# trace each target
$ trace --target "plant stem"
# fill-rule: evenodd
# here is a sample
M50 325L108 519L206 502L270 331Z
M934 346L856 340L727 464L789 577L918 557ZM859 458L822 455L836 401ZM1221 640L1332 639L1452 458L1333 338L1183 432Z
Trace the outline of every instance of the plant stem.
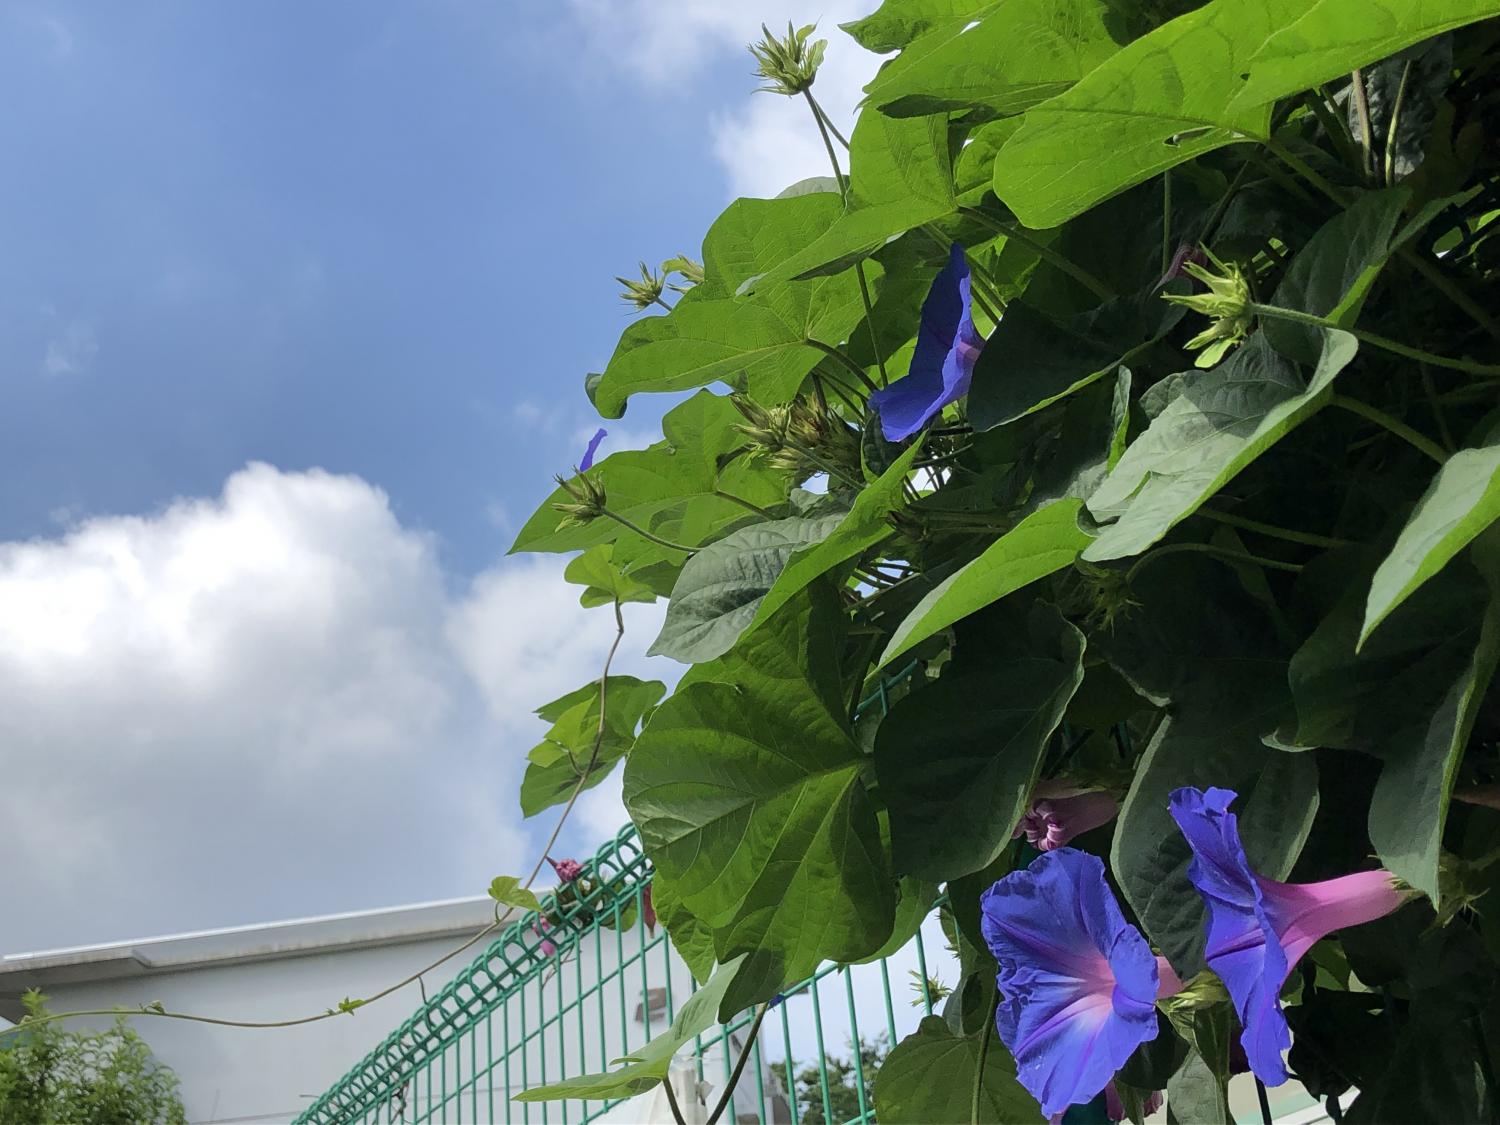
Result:
M1394 180L1394 163L1397 131L1409 79L1414 60L1408 58L1404 65L1390 116L1384 149L1383 172L1383 180L1386 186L1391 186Z
M836 360L856 376L869 392L873 393L879 389L868 377L862 368L840 349L809 336L804 342Z
M811 93L810 89L804 89L803 93L820 133L846 208L849 204L849 183L842 171L831 141L825 115ZM856 261L854 268L859 288L872 350L880 375L882 387L889 382L883 359L880 354L869 291L862 261Z
M1314 326L1344 331L1373 346L1406 358L1440 367L1485 376L1500 375L1500 366L1440 356L1361 329L1342 326L1325 317L1297 310L1253 302L1247 307L1258 315Z
M747 1040L732 1072L727 1086L707 1121L707 1125L715 1125L732 1098L733 1093L747 1064L762 1022L770 1007L769 1003L762 1003L757 1010L749 1030Z
M651 542L667 548L685 553L690 556L697 554L697 549L678 544L647 531L628 519L614 512L606 507L602 507L598 510L604 515Z
M1273 1120L1270 1109L1266 1087L1257 1076L1256 1085L1259 1104L1263 1125L1273 1125Z
M1362 151L1362 172L1367 178L1373 175L1374 167L1374 141L1367 93L1362 73L1358 67L1351 72L1351 90L1360 130L1360 144Z
M667 304L662 297L658 296L654 299L654 303L658 305L668 312L672 312L672 306Z
M971 1100L971 1125L979 1125L984 1073L990 1038L993 1033L995 1018L1000 996L998 987L987 1017L982 1028L977 1062Z
M1118 295L1105 283L1045 244L1035 239L1018 224L1007 224L975 208L961 207L960 211L996 232L1030 249L1052 265L1083 285L1102 300L1111 300Z
M1134 581L1140 571L1151 562L1175 553L1203 553L1230 562L1240 562L1293 573L1301 573L1303 566L1218 547L1204 543L1186 542L1166 545L1150 552L1131 567L1126 576L1127 583Z
M1329 404L1363 417L1402 439L1441 465L1446 463L1449 454L1440 446L1411 427L1388 414L1359 400L1336 394L1330 397Z
M1206 508L1200 508L1196 514L1219 523L1295 543L1324 548L1337 548L1351 545L1352 541L1284 528L1279 526Z
M776 519L775 514L764 508L748 500L716 487L713 492L716 496L736 504L767 519Z
M1163 173L1162 196L1162 234L1161 267L1164 276L1170 268L1173 254L1171 235L1172 184L1170 168Z
M686 1125L685 1119L678 1104L672 1083L669 1065L669 1073L663 1081L663 1085L670 1111L676 1125Z

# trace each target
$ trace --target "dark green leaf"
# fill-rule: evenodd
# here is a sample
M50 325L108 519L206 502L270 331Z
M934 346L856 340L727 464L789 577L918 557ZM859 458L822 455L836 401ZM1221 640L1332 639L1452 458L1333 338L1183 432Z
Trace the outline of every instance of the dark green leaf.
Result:
M973 560L929 592L897 628L876 666L881 667L952 624L1038 579L1072 564L1090 539L1078 526L1078 515L1082 505L1077 500L1062 500L1033 512Z
M889 1125L963 1125L975 1120L972 1116L972 1100L980 1053L978 1037L956 1037L940 1017L929 1016L890 1053L876 1078L876 1110L882 1123ZM1022 1125L1043 1120L1036 1103L1015 1078L1015 1063L991 1032L985 1058L978 1122L990 1125Z
M1018 615L1018 636L993 654L955 667L935 682L913 692L896 705L878 729L875 748L876 769L891 818L893 859L897 870L939 880L954 879L986 867L1010 844L1011 834L1027 804L1044 751L1082 677L1083 636L1050 606L1038 606L1029 618Z
M519 792L523 814L528 817L570 799L586 769L585 790L602 782L633 744L637 727L646 713L665 695L666 685L658 681L643 681L631 676L610 676L606 688L606 721L601 734L599 720L599 685L597 680L538 710L538 714L554 724L542 741L528 753L528 766Z

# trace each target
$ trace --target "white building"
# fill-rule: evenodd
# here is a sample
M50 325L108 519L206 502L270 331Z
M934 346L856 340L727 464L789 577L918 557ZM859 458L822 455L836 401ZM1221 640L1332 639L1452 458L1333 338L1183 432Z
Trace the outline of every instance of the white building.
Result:
M41 988L52 1011L122 1007L133 1009L159 1000L168 1010L250 1021L273 1021L323 1012L344 998L367 996L431 964L494 921L494 902L478 898L0 957L0 1015L13 1022L23 1014L20 997L27 989ZM177 1072L189 1122L290 1122L423 1002L423 990L437 991L484 946L483 941L381 1001L353 1013L297 1027L250 1031L146 1016L132 1022L158 1059ZM94 1027L109 1026L109 1016L76 1021Z

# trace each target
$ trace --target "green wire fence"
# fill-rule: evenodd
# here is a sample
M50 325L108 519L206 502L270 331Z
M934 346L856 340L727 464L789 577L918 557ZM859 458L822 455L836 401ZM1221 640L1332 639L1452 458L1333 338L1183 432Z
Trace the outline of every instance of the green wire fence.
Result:
M527 913L304 1112L296 1125L422 1125L439 1122L615 1123L635 1120L628 1099L516 1103L514 1094L562 1079L604 1070L666 1029L696 985L662 927L646 925L652 870L631 824L598 852L566 903L550 896L542 912L562 922L544 930L540 914ZM829 963L786 991L763 1023L723 1121L740 1125L864 1125L876 1119L861 1053L873 1041L893 1045L934 1009L933 968L950 973L958 967L929 918L910 943L892 956L852 967ZM743 1047L751 1014L746 1012L683 1052L711 1106L720 1098ZM886 680L859 707L857 719L884 714L917 666L913 664ZM909 995L895 996L892 974L911 974ZM1075 743L1066 729L1058 731L1055 750L1065 757Z

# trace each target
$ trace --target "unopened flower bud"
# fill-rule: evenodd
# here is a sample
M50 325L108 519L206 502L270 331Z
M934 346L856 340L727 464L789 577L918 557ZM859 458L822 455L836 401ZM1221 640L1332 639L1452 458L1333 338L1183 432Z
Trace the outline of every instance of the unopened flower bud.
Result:
M763 24L763 39L748 48L757 63L756 74L768 83L759 90L791 96L801 94L812 86L827 46L827 40L807 41L817 25L809 25L795 30L789 22L786 38L779 39Z
M637 311L643 311L652 305L660 302L665 286L664 276L653 272L643 261L638 263L641 276L639 280L617 276L616 280L624 288L620 297Z

